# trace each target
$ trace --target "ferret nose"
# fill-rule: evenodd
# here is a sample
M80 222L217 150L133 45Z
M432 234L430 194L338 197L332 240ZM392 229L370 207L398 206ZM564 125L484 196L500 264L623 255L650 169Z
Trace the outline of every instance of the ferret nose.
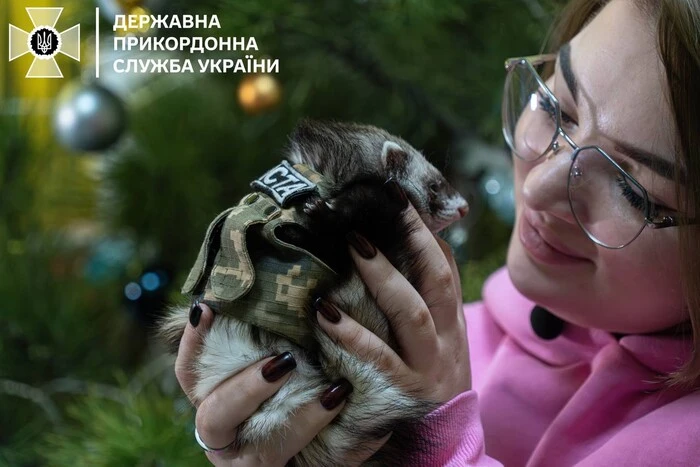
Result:
M465 203L465 205L461 207L458 208L458 211L460 215L460 218L465 217L469 210L469 206Z

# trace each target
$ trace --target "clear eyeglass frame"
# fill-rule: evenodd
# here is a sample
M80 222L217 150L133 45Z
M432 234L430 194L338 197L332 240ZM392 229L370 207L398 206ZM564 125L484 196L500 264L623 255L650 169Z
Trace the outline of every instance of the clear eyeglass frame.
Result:
M558 148L558 141L561 136L573 149L572 158L569 174L567 188L569 204L579 226L594 243L609 249L621 249L628 245L637 238L646 227L657 229L687 225L700 224L700 219L689 219L681 224L680 219L682 215L680 212L671 212L671 215L653 216L652 209L647 190L599 146L591 145L579 147L562 128L561 108L558 100L534 67L556 60L558 54L542 54L526 57L510 58L505 61L505 68L507 73L502 106L502 116L503 122L502 129L505 140L513 153L522 160L529 162L534 162L549 152ZM624 177L638 189L644 201L644 222L640 226L639 231L629 241L617 246L610 246L599 240L584 227L576 215L571 197L570 183L576 160L581 150L594 149L625 176ZM519 65L525 65L536 80L542 91L546 94L554 108L556 123L556 129L546 150L534 159L527 159L518 154L508 129L506 104L508 95L508 75Z

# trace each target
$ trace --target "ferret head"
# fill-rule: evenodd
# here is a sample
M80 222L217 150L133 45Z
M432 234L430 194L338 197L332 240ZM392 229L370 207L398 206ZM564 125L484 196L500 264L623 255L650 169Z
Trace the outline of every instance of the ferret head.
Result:
M336 186L341 186L356 177L367 176L393 177L405 191L409 199L431 231L437 232L465 215L468 210L468 203L447 181L444 177L423 155L404 140L374 126L345 123L303 120L291 135L288 156L293 162L305 164L322 174Z
M398 181L430 230L434 232L439 231L465 215L468 211L468 205L466 201L447 181L444 176L415 149L407 150L395 141L386 141L383 146L381 154L381 161L388 175Z

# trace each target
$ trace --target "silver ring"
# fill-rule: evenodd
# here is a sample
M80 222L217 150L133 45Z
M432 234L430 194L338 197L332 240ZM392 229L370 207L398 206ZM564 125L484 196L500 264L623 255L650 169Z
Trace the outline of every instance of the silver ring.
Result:
M234 444L235 440L230 443L226 446L222 448L212 448L206 445L202 440L198 432L196 427L195 426L194 435L196 440L200 447L206 451L215 453L224 451Z

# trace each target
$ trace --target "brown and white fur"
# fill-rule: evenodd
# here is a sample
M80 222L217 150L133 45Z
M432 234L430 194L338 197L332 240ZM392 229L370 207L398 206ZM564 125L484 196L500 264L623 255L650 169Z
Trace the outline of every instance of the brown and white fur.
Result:
M300 207L306 214L308 222L303 229L291 229L286 240L307 248L332 265L339 274L339 281L332 287L314 292L332 302L395 349L397 344L385 315L379 309L352 265L344 235L351 230L359 231L381 250L415 287L419 286L422 266L408 244L408 234L416 227L403 221L400 207L382 188L389 176L398 181L428 227L435 233L466 214L467 203L447 182L439 171L405 141L375 127L353 124L303 121L291 136L286 156L292 163L305 163L331 181L331 193L324 201L314 195ZM366 465L409 465L414 452L427 448L428 439L418 439L417 430L422 419L435 405L399 388L391 376L380 372L372 362L362 361L333 341L319 327L309 303L308 315L318 347L312 351L303 349L285 339L227 316L217 315L204 343L194 369L198 377L196 396L202 399L220 382L264 357L290 351L298 364L290 379L238 429L237 440L240 446L250 443L262 446L278 431L296 429L286 424L290 414L306 403L316 400L332 382L344 377L353 385L353 391L340 415L291 461L296 466L342 466L348 454L362 448L366 441L380 438L390 431L394 432L388 443L368 461ZM172 310L161 326L162 333L175 347L187 323L189 309L182 307Z

